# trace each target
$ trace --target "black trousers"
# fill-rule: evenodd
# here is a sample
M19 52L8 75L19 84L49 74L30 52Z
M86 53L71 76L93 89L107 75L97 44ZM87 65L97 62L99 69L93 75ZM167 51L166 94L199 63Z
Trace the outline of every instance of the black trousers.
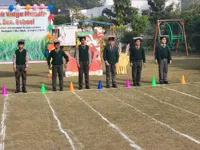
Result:
M53 65L52 68L52 85L53 89L56 89L56 85L57 75L58 73L59 81L59 87L62 88L63 88L63 65Z
M24 71L26 67L26 65L17 65L16 68L15 76L16 82L16 90L19 91L20 91L20 77L22 77L22 90L26 90L26 77L27 79L26 74L28 74Z
M168 59L161 59L159 62L159 66L158 64L159 70L159 81L162 82L167 82L168 81L167 77L168 71Z
M115 65L111 65L111 64L108 66L106 66L106 85L109 86L110 86L110 76L112 76L112 85L115 86L116 84L116 69Z
M83 86L83 74L85 77L85 81L86 87L89 87L89 61L83 61L85 62L82 61L80 62L79 63L80 66L79 71L79 87L82 88Z
M141 78L142 66L142 61L135 61L133 62L132 71L132 75L133 83L135 84L140 83Z

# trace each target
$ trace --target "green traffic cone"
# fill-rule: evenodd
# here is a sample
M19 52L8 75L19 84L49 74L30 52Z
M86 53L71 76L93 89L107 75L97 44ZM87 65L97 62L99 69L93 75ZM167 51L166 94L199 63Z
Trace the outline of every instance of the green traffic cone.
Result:
M43 82L41 88L41 93L46 93L46 91L45 84Z
M156 78L154 77L152 77L152 86L156 86L157 85L156 82Z

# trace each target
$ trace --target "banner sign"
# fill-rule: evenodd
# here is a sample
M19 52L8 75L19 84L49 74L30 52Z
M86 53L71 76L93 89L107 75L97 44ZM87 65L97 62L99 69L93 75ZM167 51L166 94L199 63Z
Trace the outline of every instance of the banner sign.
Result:
M23 8L18 11L15 10L11 12L7 9L0 7L0 61L8 61L12 60L12 57L14 53L17 48L17 40L21 39L25 39L25 49L29 52L29 56L30 60L43 60L44 58L44 52L46 48L46 45L47 41L46 36L48 32L48 28L49 22L48 18L50 14L49 10L47 9L25 10L27 9Z
M58 26L59 33L58 40L61 41L61 46L76 46L76 34L78 30L77 26L66 26L62 25L64 26Z

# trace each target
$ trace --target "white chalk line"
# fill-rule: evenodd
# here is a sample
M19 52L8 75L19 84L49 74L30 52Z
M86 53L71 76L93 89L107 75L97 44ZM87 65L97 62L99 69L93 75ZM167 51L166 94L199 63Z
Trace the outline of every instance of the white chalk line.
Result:
M75 150L75 148L74 144L72 140L66 131L64 131L64 129L62 127L61 121L59 120L54 109L53 108L50 102L50 100L46 95L45 93L44 95L45 97L51 110L53 114L54 119L57 121L58 127L61 133L63 133L70 144L72 149L73 150Z
M11 96L24 95L38 94L42 94L42 92L29 92L28 93L24 93L10 94L7 95ZM53 94L56 93L54 94L59 93L71 93L71 91L55 91L57 92L52 91L48 91L44 93L51 94ZM76 91L82 92L89 91L101 91L105 89L98 90L100 89L88 89L90 90L86 89L82 89L84 90L73 90Z
M192 98L200 100L200 98L186 93L170 88L166 87L162 87L165 89L178 93Z
M112 94L107 92L107 93L119 101L132 108L138 112L149 118L153 120L157 123L162 125L166 127L172 131L180 135L181 136L186 138L200 145L200 141L195 139L195 138L192 137L179 131L178 131L171 127L169 125L162 122L149 115L145 113L133 106L123 101L117 97Z
M135 148L137 150L142 150L140 146L135 143L135 141L133 141L124 133L114 124L112 123L99 112L96 110L83 99L76 93L74 92L72 93L76 96L84 103L93 111L101 117L102 119L103 120L109 124L109 126L116 130L125 140L129 142L131 147Z
M8 100L8 95L6 95L4 100L4 104L3 109L1 120L1 129L0 138L1 136L0 150L4 150L4 146L5 144L4 143L6 135L6 127L5 122L7 114Z
M120 89L124 89L127 87L120 87L116 88L112 88L108 89L104 88L99 90L100 89L91 89L87 90L89 89L78 90L74 90L76 93L76 91L80 92L93 91L100 91L115 90ZM30 92L26 93L22 93L14 94L15 93L11 94L7 94L10 96L15 95L22 95L37 94L41 94L41 92ZM56 92L50 91L45 92L49 94L56 93L71 93L71 91L58 91ZM145 87L153 87L150 85L144 85L146 86L142 86ZM175 84L170 84L172 85L176 85L181 83L173 83ZM166 85L159 86L161 85L157 85L157 87L162 87ZM189 85L193 85L191 83L187 83ZM195 83L200 83L200 82L192 82ZM134 88L136 87L131 87L131 89Z
M200 115L185 109L172 104L167 102L165 102L161 100L160 100L153 96L147 93L143 92L139 90L133 90L140 93L151 98L152 99L153 99L161 103L172 107L180 110L188 113L192 115L196 116L200 118Z

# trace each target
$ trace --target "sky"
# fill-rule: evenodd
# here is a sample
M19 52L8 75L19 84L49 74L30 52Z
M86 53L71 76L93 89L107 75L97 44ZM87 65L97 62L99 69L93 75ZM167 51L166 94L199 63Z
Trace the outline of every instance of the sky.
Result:
M13 0L0 0L0 5L6 5L15 4L15 1Z

